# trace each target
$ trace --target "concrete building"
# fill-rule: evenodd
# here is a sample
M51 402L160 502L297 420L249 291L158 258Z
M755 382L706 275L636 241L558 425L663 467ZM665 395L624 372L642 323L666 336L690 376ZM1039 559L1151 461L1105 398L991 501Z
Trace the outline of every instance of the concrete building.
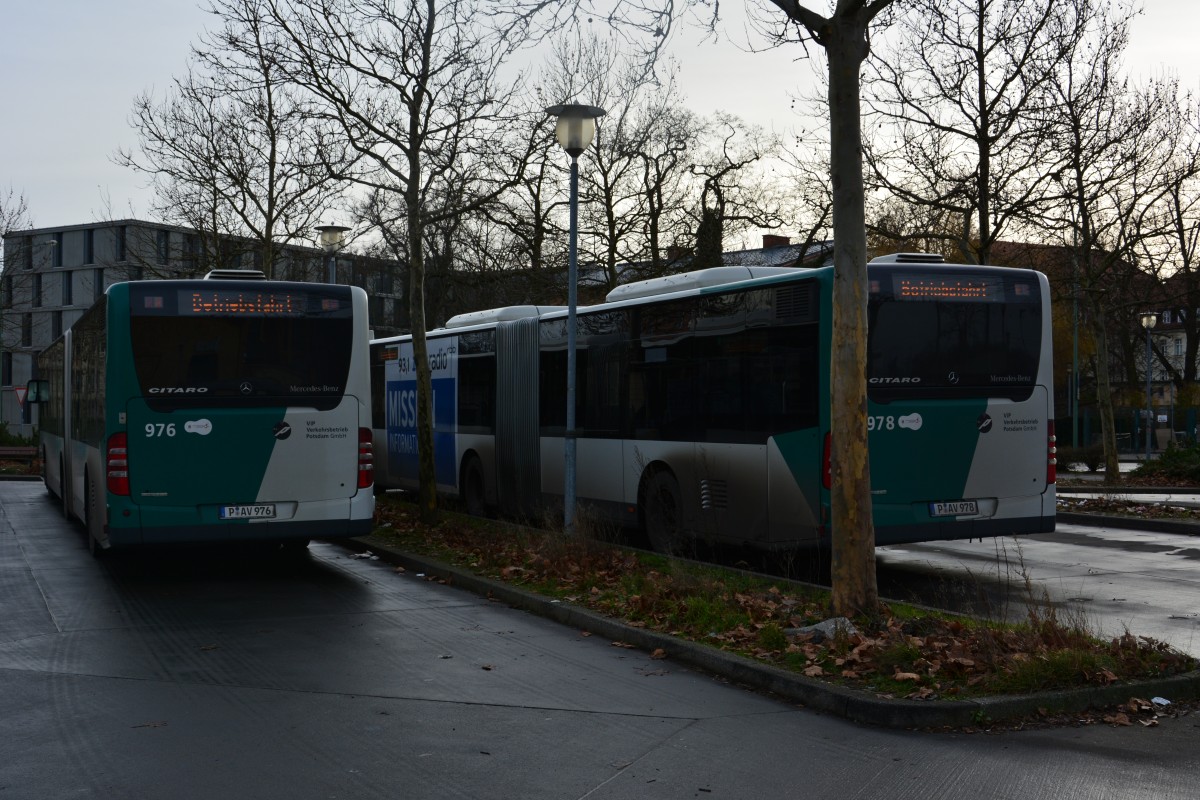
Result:
M19 400L19 392L34 375L36 355L76 321L113 283L130 280L200 277L212 267L262 269L252 240L227 237L212 243L195 230L132 219L88 224L14 231L4 236L4 267L0 277L0 421L11 434L31 435L37 422L37 410ZM336 259L337 281L361 286L368 292L372 327L379 336L397 334L406 327L407 309L402 297L403 278L395 263L341 253ZM318 248L283 245L270 271L274 279L324 282L328 273L328 256Z

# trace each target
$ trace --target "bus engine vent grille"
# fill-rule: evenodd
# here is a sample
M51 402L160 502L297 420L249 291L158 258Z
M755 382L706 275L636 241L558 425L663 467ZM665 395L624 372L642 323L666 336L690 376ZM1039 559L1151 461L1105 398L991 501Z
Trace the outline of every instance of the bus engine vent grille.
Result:
M786 320L798 322L813 321L814 317L812 283L806 283L801 285L782 287L776 291L775 302L775 315L777 320Z
M700 484L700 491L701 505L704 510L722 510L728 508L728 486L725 480L701 479Z

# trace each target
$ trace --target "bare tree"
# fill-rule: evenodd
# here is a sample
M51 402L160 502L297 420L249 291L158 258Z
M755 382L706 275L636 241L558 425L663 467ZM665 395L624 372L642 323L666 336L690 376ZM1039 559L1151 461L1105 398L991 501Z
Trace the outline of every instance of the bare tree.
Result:
M212 11L222 23L219 30L204 35L193 49L188 74L175 80L172 91L161 102L148 93L136 98L131 122L140 139L139 151L119 150L115 162L150 175L157 194L155 209L169 221L195 228L203 234L206 257L212 266L221 266L225 256L241 257L227 245L244 236L257 264L270 275L282 243L311 240L314 226L340 205L345 183L330 177L345 173L348 155L327 121L315 117L276 59L278 43L264 16L265 6L260 0L222 0Z
M1190 93L1169 104L1155 139L1168 159L1161 181L1163 191L1148 213L1138 217L1137 260L1159 283L1165 309L1175 313L1175 322L1181 326L1184 342L1182 358L1158 349L1156 358L1176 386L1180 406L1195 407L1200 399L1197 395L1198 360L1200 353L1200 248L1200 109Z
M1048 180L1044 154L1049 84L1059 64L1069 57L1094 0L915 0L893 29L897 43L887 57L870 60L866 85L871 122L877 133L866 142L874 182L908 203L935 208L940 219L959 223L952 240L968 263L988 263L992 246L1007 227L1026 217L1045 192Z
M737 235L749 228L777 229L784 224L784 197L764 174L764 165L778 157L782 149L779 137L767 133L757 126L748 126L735 116L719 113L706 124L703 151L697 155L691 174L700 182L699 219L697 223L697 240L709 239L710 262L724 250L723 243L725 234ZM703 266L720 266L718 261Z
M275 56L289 78L310 97L322 117L336 124L355 155L354 167L344 175L368 192L380 232L393 254L408 263L410 312L417 377L418 438L421 517L428 522L436 519L437 502L432 433L432 391L425 331L426 229L484 206L520 180L527 158L496 149L492 137L496 131L527 124L516 117L510 103L516 89L502 81L499 72L522 39L517 33L505 37L488 28L492 6L475 0L420 0L404 4L380 0L262 0L278 45Z
M10 186L0 197L0 237L6 236L13 231L31 228L33 224L28 209L27 201L23 194L17 192ZM0 264L3 264L2 258Z
M20 258L27 256L32 264L33 252L25 252L31 245L24 243L18 246L16 240L4 241L13 232L33 228L33 223L24 194L18 192L10 185L0 196L0 315L0 334L7 333L8 328L18 323L12 316L3 312L11 306L16 288L16 276L20 274L12 265ZM9 337L0 335L0 340L6 341Z
M1148 225L1167 194L1173 161L1183 153L1174 146L1180 136L1170 133L1171 120L1179 108L1173 83L1157 81L1142 89L1134 89L1119 71L1132 11L1104 7L1080 20L1084 25L1047 85L1052 101L1046 108L1045 126L1048 133L1041 155L1058 191L1048 194L1049 209L1040 220L1050 228L1069 232L1073 288L1097 349L1095 366L1107 479L1116 482L1118 474L1112 385L1109 370L1110 325L1127 332L1134 315L1129 299L1145 295L1145 274L1139 290L1137 267L1142 241L1155 234Z

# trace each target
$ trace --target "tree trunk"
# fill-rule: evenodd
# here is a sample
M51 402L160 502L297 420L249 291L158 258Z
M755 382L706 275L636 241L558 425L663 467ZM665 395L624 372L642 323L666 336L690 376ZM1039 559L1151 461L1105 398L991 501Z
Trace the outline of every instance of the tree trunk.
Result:
M417 379L417 429L419 490L418 495L420 521L426 525L436 524L438 515L437 491L433 436L433 418L431 372L429 367L424 306L425 269L422 247L422 232L418 214L410 208L408 218L410 291L409 298L410 323L413 337L413 350Z
M1097 404L1100 414L1102 438L1105 462L1104 482L1108 485L1115 485L1120 482L1119 463L1115 433L1115 420L1113 408L1106 328L1102 311L1093 303L1089 303L1090 326L1096 343L1095 366L1097 385Z
M853 18L831 20L826 48L829 65L829 103L831 118L831 171L833 200L834 264L831 375L831 443L832 611L837 617L876 613L878 602L867 434L866 358L867 304L865 215L860 110L860 66L868 51L864 23Z

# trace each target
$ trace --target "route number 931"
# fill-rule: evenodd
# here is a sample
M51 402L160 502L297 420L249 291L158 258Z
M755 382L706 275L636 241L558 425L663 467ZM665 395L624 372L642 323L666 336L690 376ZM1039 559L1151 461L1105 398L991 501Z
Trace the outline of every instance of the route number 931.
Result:
M145 425L146 438L172 437L176 436L176 425L173 423L149 423Z

